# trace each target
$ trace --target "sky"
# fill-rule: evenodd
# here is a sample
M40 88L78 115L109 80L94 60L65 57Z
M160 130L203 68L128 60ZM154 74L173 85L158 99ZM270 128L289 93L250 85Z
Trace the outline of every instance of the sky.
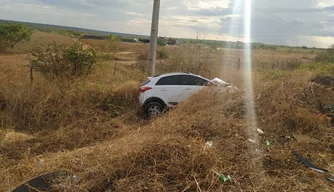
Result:
M23 21L60 25L116 32L146 35L150 34L153 0L0 0L0 19ZM327 48L334 43L334 0L252 0L251 35L251 41L272 44L298 46L318 47ZM200 39L204 39L238 41L243 41L244 31L244 5L246 0L161 0L161 4L159 30L159 36L190 38L196 38L198 31Z

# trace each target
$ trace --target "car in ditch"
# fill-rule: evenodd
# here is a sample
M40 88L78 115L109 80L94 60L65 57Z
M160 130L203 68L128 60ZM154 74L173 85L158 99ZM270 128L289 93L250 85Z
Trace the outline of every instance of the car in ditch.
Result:
M183 101L193 94L198 92L204 88L208 86L215 85L227 87L233 87L224 81L218 78L214 78L212 81L199 75L197 75L190 73L178 72L176 73L169 73L153 76L155 77L149 77L145 82L141 84L139 98L139 102L143 109L146 115L151 118L159 116L163 111L164 109L169 108L175 107L179 103Z

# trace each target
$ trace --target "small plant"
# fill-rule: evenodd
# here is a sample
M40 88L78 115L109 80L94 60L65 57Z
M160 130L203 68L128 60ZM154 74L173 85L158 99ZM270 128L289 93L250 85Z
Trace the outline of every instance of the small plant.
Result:
M90 48L84 49L83 45L79 44L75 44L69 47L65 45L57 45L54 41L54 43L45 47L41 48L37 48L31 53L33 57L31 60L32 67L36 70L42 73L45 78L50 79L54 79L58 78L67 79L74 79L78 77L85 76L92 73L94 64L96 64L97 60L97 55L94 49Z
M113 35L110 35L106 41L107 42L103 45L102 49L103 51L113 53L118 51L120 42L120 39Z

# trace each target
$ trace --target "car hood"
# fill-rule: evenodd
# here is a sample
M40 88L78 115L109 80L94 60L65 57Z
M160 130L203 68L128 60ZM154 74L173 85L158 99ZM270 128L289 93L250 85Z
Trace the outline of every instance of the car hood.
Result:
M221 79L216 77L217 78L212 79L211 82L218 87L222 87L224 88L220 90L225 91L227 90L229 94L230 93L234 93L239 90L238 89L238 88L234 86L233 86L229 83L226 82Z
M211 82L217 85L222 86L226 86L224 87L230 86L230 84L226 82L221 79L216 77L217 78L212 79Z

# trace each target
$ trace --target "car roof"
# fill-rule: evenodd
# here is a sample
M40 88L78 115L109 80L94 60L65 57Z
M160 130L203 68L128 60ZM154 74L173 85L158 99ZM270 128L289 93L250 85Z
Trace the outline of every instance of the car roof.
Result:
M194 74L185 72L173 72L171 73L166 73L154 76L151 78L160 78L169 76L180 75L190 75L200 77L205 79L207 78L202 77L199 75Z

